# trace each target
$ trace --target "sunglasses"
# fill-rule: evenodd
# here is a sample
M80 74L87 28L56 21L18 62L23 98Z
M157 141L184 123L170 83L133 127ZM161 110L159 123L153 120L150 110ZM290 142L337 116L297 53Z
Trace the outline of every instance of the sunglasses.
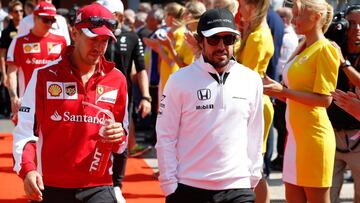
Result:
M117 29L118 25L118 21L114 19L108 19L100 17L94 16L83 20L76 24L80 27L83 28L91 28L89 29L100 27L104 25L108 28L113 31Z
M23 13L25 11L21 10L13 10L14 13Z
M41 17L42 22L45 24L52 24L56 22L56 19L54 18L47 18Z
M228 35L221 36L215 35L208 37L206 37L206 39L209 45L214 46L218 45L221 39L223 40L223 44L226 46L229 46L234 44L236 40L236 36L230 34Z

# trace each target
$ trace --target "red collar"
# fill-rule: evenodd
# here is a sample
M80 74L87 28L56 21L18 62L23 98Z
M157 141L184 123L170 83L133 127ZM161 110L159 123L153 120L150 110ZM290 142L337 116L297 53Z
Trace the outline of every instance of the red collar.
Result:
M75 47L71 45L69 46L67 46L63 51L61 55L62 59L60 62L62 65L62 66L66 68L71 72L75 73L76 76L80 77L80 74L78 68L73 65L70 61L70 57L73 52ZM112 62L106 60L104 56L101 56L96 69L95 73L99 73L101 75L105 75L111 71L115 68L115 64Z

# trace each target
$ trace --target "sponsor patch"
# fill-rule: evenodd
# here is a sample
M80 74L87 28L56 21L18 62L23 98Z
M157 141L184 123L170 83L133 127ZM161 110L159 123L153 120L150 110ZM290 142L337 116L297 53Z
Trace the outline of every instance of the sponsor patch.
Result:
M21 112L29 113L30 112L30 108L29 107L21 106L19 109L20 113Z
M75 82L67 82L69 83L64 83L64 91L65 89L64 99L78 99L77 83Z
M64 98L64 94L63 85L61 82L47 82L47 98L50 99L62 99Z
M77 83L75 82L52 82L48 81L47 84L47 99L68 99L73 100L78 99L78 92Z
M96 96L96 103L99 102L103 102L115 104L116 102L117 95L119 90L112 87L100 85L97 85Z
M62 44L52 42L48 42L47 45L49 55L50 54L60 54L62 49Z
M23 49L24 53L40 53L41 51L40 47L40 43L24 43L23 45Z

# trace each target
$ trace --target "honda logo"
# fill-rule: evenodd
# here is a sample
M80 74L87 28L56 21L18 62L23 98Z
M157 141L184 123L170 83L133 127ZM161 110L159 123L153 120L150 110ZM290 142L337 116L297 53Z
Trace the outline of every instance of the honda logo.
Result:
M209 100L211 97L211 93L210 89L201 89L197 91L197 96L199 100Z

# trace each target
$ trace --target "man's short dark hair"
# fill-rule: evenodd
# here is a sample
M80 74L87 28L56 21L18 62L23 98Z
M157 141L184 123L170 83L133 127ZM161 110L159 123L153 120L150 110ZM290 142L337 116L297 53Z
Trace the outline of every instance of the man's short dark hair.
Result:
M360 4L353 4L348 6L346 7L348 8L346 8L344 13L345 15L346 16L351 13L355 11L360 11Z

